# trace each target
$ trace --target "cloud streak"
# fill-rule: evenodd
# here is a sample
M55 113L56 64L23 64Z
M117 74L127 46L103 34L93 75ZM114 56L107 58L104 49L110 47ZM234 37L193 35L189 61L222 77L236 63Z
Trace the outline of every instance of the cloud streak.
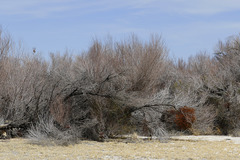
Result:
M178 11L182 11L183 13L190 14L204 14L208 15L211 14L215 14L232 11L236 10L240 10L240 1L236 0L197 0L191 0L193 1L185 0L180 0L176 3L178 3L179 7L175 7L175 10ZM178 0L173 1L171 2L175 2ZM179 8L181 7L182 9Z
M73 8L70 4L69 2L73 1L71 0L48 0L50 1L44 0L24 0L20 1L16 0L9 0L7 1L1 2L0 9L0 15L28 15L36 17L39 17L46 16L52 13L58 12L62 12L67 11Z
M215 14L237 10L240 10L240 0L178 0L167 0L169 1L161 0L113 0L115 1L109 0L90 0L47 0L9 0L1 2L0 9L0 15L28 15L38 17L46 16L50 15L54 13L71 11L73 10L77 10L84 13L105 11L122 8L132 9L136 9L138 13L147 14L153 12L165 12L186 14L203 15Z

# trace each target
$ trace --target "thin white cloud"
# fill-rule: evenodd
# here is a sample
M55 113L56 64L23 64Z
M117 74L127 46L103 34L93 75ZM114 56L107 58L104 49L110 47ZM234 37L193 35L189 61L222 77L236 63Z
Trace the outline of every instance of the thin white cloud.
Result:
M90 0L92 1L86 0L21 0L23 1L15 0L10 0L2 2L1 1L0 10L0 15L28 15L36 17L45 17L53 13L61 12L65 12L69 11L76 10L78 14L85 14L97 12L107 11L122 8L126 8L130 9L137 8L151 8L151 5L157 0L130 0L132 1L124 0L126 1L118 0Z
M90 0L29 0L10 0L4 1L2 0L0 7L0 15L18 15L25 14L23 15L42 16L46 16L53 13L58 12L63 12L72 10L77 9L82 9L82 13L97 12L106 11L119 8L136 9L136 14L144 14L160 12L166 12L188 14L214 14L236 10L240 10L240 0L167 0L169 1L163 0Z
M180 4L178 4L182 7L182 12L190 14L215 14L219 13L232 11L236 10L240 10L240 1L238 0L191 0L193 1L185 0L179 0ZM181 10L179 7L175 7L176 10L181 11Z
M240 10L240 1L238 0L167 0L169 1L163 0L130 0L132 1L126 0L114 0L116 1L108 0L104 0L102 4L103 4L109 8L132 7L130 8L143 9L146 13L159 11L157 12L172 12L188 14L215 14L223 12L227 12L236 10Z
M16 0L7 0L9 1L5 1L1 2L0 9L0 15L29 15L37 17L45 16L55 12L61 12L66 11L71 9L70 2L73 0L20 0L22 1Z

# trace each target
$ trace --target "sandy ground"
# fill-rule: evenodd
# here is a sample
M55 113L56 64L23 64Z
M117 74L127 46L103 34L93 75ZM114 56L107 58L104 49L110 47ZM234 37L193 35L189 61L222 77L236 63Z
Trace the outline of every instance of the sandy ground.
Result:
M97 159L117 159L136 159L143 160L147 159L152 160L159 159L166 160L170 159L181 160L193 160L197 159L202 160L229 160L233 159L238 160L240 159L240 143L236 144L234 140L230 140L229 141L230 137L218 137L214 136L210 137L202 136L192 136L183 138L183 136L179 137L174 137L166 143L162 143L158 141L146 141L138 140L133 143L127 143L127 141L117 142L116 141L103 143L99 142L87 141L83 141L79 144L67 146L44 146L29 144L28 140L23 139L0 140L0 159L3 160L66 160Z
M171 137L172 140L176 140L191 141L214 141L212 142L216 141L231 142L235 144L240 144L240 137L236 137L224 136L175 136Z

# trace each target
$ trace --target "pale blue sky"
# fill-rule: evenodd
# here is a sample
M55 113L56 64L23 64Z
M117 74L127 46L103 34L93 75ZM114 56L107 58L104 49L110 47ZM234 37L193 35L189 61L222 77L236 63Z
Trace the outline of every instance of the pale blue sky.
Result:
M111 35L115 39L122 39L133 33L134 33L144 40L149 38L150 34L158 34L162 36L170 50L170 56L174 56L177 58L186 58L201 51L206 51L210 54L214 52L214 48L219 40L224 40L229 36L238 34L240 30L240 0L0 0L0 24L5 31L9 32L16 41L21 40L24 42L24 46L30 50L34 47L45 56L50 52L54 52L58 51L63 52L67 49L71 50L76 53L80 53L89 47L93 38L95 37L104 39L107 35Z

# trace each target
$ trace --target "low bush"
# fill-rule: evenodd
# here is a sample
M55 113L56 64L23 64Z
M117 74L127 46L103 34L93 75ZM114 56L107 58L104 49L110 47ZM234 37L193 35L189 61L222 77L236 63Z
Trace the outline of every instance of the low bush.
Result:
M175 122L177 126L180 130L186 130L192 127L192 125L195 121L196 120L195 113L195 109L185 106L180 108L179 109L177 113L176 112L176 117Z
M194 123L196 119L195 110L194 108L189 108L191 107L183 106L185 107L180 107L178 110L174 109L168 110L164 112L162 117L162 121L168 124L168 129L172 130L173 129L177 130L184 131L191 128L193 123Z

